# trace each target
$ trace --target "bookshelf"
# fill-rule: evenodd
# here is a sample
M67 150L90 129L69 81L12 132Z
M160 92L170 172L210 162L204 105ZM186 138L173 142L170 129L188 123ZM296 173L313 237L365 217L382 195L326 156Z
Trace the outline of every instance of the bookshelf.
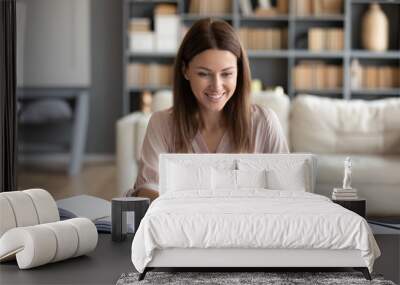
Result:
M126 114L138 109L140 94L145 90L153 92L163 89L170 89L171 85L149 83L141 84L128 84L127 75L128 64L137 63L151 65L157 64L173 66L176 51L160 51L154 50L130 51L130 20L137 18L148 18L152 32L156 27L154 11L158 4L175 4L180 28L179 42L182 36L182 27L189 26L197 20L209 16L225 20L233 26L240 35L240 30L247 29L279 30L284 32L277 36L269 37L283 40L280 50L275 45L266 49L247 49L253 78L262 80L264 89L280 85L290 97L303 93L336 98L353 99L374 99L386 97L400 96L400 79L393 78L393 86L377 88L361 85L357 88L354 87L352 64L356 60L361 67L372 74L380 74L383 79L385 75L384 67L400 69L400 0L343 0L340 9L334 8L328 14L321 11L321 3L327 1L332 4L335 0L286 0L287 8L284 0L269 1L276 8L274 13L256 10L259 1L221 0L123 0L123 73L124 77L123 112ZM384 52L374 52L363 49L361 43L361 18L372 2L379 4L389 20L389 49ZM305 88L296 86L295 68L303 63L310 63L318 73L308 73L311 81L320 76L321 65L342 67L340 73L333 73L341 77L328 87L312 86ZM310 30L314 30L314 36L322 33L327 38L331 37L330 43L318 41L311 43ZM209 7L213 6L218 12L209 14L204 6L200 7L200 1ZM250 3L253 13L244 13L243 2ZM312 10L300 6L300 2L312 5ZM199 13L193 13L193 8L196 4ZM393 75L400 78L400 70ZM313 45L314 50L310 50L310 45ZM265 33L262 37L268 37Z

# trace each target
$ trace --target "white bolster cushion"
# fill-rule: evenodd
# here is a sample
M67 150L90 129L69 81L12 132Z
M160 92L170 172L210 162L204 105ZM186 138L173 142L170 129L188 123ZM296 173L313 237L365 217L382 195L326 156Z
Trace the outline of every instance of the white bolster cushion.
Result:
M36 212L35 207L32 200L29 195L21 191L13 191L11 192L4 192L0 194L8 200L12 209L14 218L16 222L16 226L19 227L30 226L39 224L38 216Z
M51 195L46 190L40 189L27 189L29 190L5 192L0 193L0 237L8 230L15 227L33 226L34 225L58 221L60 220L58 209L55 201Z
M0 239L0 261L10 260L16 256L18 265L20 269L27 269L77 256L85 254L95 249L98 240L98 236L96 228L92 221L86 218L77 218L73 219L46 224L24 227L14 228L6 232Z
M1 195L0 196L0 237L6 232L10 229L17 227L15 217L10 202L6 198Z
M22 191L29 195L33 202L39 219L39 224L49 223L52 222L59 221L59 212L56 203L50 193L45 190L41 189L30 189Z
M98 238L98 234L97 229L92 221L86 218L76 218L74 219L65 220L65 222L70 223L74 227L78 234L78 246L74 256L75 257L85 254L95 249L97 244Z

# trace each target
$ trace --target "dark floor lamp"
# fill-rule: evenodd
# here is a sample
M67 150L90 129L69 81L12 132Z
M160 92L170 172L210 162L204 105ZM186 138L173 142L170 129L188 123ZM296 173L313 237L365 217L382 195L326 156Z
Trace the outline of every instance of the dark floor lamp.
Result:
M13 191L17 190L16 166L16 161L17 151L16 147L17 135L16 112L16 5L15 0L1 0L0 3L0 130L1 134L0 143L0 192L7 191Z

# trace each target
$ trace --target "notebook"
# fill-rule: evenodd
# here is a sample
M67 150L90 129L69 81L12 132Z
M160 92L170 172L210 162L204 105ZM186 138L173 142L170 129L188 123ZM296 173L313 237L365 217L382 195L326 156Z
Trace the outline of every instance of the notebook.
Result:
M61 220L69 219L77 217L84 217L90 219L95 225L98 231L98 232L102 232L111 233L111 202L97 197L86 195L79 195L68 198L63 199L56 201L58 208Z

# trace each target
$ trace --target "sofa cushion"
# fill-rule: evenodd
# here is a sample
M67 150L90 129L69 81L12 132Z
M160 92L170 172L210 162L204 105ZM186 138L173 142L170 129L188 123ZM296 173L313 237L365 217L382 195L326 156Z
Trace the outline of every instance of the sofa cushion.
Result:
M400 215L400 174L400 155L351 155L353 164L352 171L352 187L357 189L360 197L367 199L367 216L376 216ZM333 154L325 155L318 155L318 167L317 184L315 190L316 193L330 197L332 193L333 187L342 187L344 172L344 161L347 155Z
M395 98L372 101L358 100L349 101L340 99L323 98L309 95L299 95L293 100L290 121L290 138L292 151L299 152L332 153L342 153L387 154L400 153L400 99Z
M21 110L19 120L20 123L35 124L47 123L55 121L68 120L72 119L72 110L68 103L64 100L60 99L41 99L25 104L23 104Z
M352 184L364 183L365 184L385 184L400 185L400 155L395 155L391 156L387 155L383 156L379 155L351 155L352 163ZM334 184L338 187L341 187L344 173L344 161L347 157L345 155L334 154L330 155L318 155L318 172L317 181L322 180Z
M160 111L166 109L167 109L173 106L173 98L172 91L170 90L161 90L156 92L153 96L151 106L151 111L153 112Z
M278 87L273 90L269 90L255 93L252 94L252 103L256 104L264 108L270 108L276 113L284 131L286 138L288 138L289 128L289 119L290 105L290 101L289 96L285 95L282 87Z

